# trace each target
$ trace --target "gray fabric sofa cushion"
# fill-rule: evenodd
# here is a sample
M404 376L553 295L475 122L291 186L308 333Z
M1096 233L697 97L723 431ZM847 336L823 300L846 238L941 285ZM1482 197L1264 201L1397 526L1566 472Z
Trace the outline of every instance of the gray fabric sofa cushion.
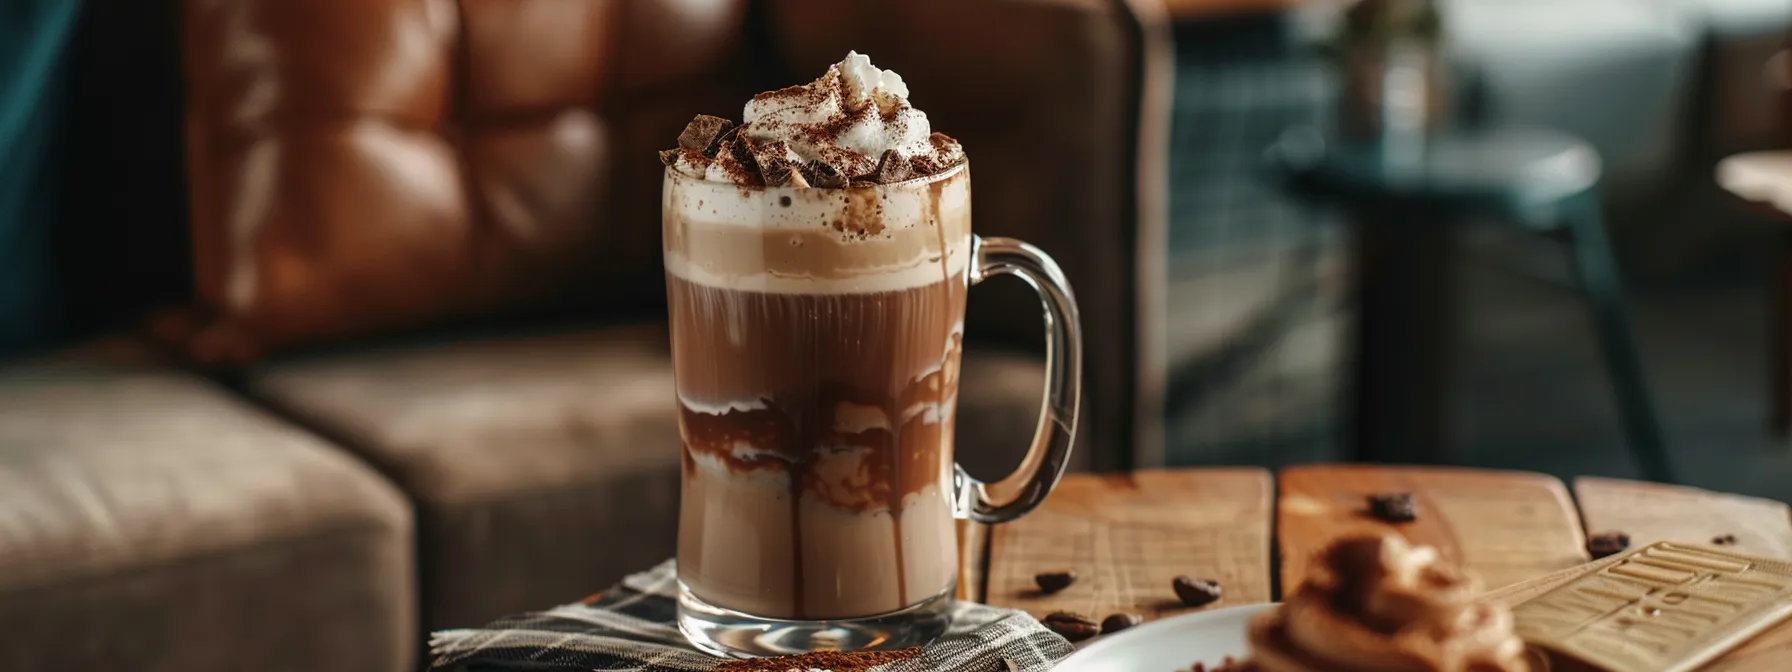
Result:
M355 458L193 376L162 366L130 343L113 343L0 368L0 634L0 670L328 670L389 672L410 668L417 652L410 510L397 491Z
M576 600L673 555L679 497L679 439L667 333L661 324L468 340L312 355L269 365L249 379L254 394L354 449L379 466L413 499L418 511L425 628L477 626L501 616ZM978 475L1001 471L1027 443L1041 398L1042 368L1035 359L972 349L965 355L957 444Z

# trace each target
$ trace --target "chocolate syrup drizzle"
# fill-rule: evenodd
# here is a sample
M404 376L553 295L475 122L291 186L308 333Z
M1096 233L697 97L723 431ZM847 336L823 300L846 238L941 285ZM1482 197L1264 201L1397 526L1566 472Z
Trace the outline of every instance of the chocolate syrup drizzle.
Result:
M750 407L699 410L680 405L688 469L695 452L710 456L735 473L774 469L787 475L791 540L792 619L811 618L805 579L802 499L853 514L885 509L890 516L899 606L911 604L903 518L905 497L932 485L949 498L953 410L967 277L963 269L954 278L948 235L940 211L946 180L931 184L926 217L937 239L940 282L890 292L846 295L763 294L699 285L669 275L675 322L686 325L675 333L681 394L707 405L751 399ZM879 189L853 189L843 216L853 222L882 223ZM855 473L824 472L823 458L835 451L865 451ZM848 407L881 410L885 422L861 426L835 417ZM934 417L902 415L918 406L935 408ZM736 452L739 444L753 445L756 451ZM760 389L757 400L740 392Z

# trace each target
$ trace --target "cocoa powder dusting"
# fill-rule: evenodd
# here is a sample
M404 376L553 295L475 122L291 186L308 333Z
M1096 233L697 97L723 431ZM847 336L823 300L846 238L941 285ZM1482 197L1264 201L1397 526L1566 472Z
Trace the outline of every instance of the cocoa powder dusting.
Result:
M800 131L813 139L820 140L833 140L837 139L855 126L865 122L874 114L875 110L873 105L868 104L855 110L848 110L848 113L825 123Z
M789 86L771 91L762 92L752 96L750 100L759 101L784 99L794 103L805 104L815 104L825 99L828 94L839 86L839 76L838 72L832 72L830 77L825 79L826 86L818 87L808 83Z
M793 670L807 671L813 669L822 669L834 672L864 672L874 667L902 661L919 655L922 651L918 646L894 651L842 652L815 652L798 655L730 661L716 668L718 672L789 672Z
M742 161L742 156L751 161L751 148L741 147L740 141L730 141L721 145L721 149L713 161L728 177L734 183L747 186L758 186L763 184L763 178L753 165Z

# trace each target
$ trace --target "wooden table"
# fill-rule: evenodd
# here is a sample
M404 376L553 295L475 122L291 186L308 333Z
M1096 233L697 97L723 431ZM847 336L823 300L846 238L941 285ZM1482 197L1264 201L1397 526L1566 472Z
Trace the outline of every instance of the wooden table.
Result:
M1068 475L1039 510L1015 522L992 527L963 525L960 597L1043 615L1063 609L1101 618L1114 612L1138 612L1148 620L1190 611L1175 600L1169 584L1177 574L1214 579L1222 584L1225 596L1207 609L1272 601L1302 579L1306 557L1338 536L1366 530L1396 530L1415 542L1434 546L1481 576L1491 591L1554 574L1564 577L1588 561L1586 533L1613 530L1629 533L1634 547L1661 540L1709 543L1719 535L1735 535L1737 552L1792 560L1792 514L1785 503L1682 487L1590 477L1575 479L1571 487L1553 477L1534 473L1443 468L1319 465L1288 468L1277 474L1255 468L1149 471L1123 475ZM1783 670L1792 655L1792 629L1780 629L1756 639L1707 670ZM1391 491L1412 493L1420 508L1419 520L1394 527L1363 514L1365 494ZM1073 569L1080 578L1063 592L1042 596L1033 584L1037 572Z

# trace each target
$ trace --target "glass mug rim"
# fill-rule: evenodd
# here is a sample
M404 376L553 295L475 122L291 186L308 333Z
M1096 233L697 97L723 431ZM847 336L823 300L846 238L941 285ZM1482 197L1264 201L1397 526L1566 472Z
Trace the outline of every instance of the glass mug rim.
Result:
M777 186L762 184L742 184L730 181L709 179L705 176L696 176L679 170L673 166L663 166L667 179L752 190L771 192L789 191L794 192L819 190L824 191L851 191L884 189L920 185L944 180L968 171L969 161L967 157L940 171L895 182L885 183L872 183L855 186L850 184L839 187L791 186L787 185Z

